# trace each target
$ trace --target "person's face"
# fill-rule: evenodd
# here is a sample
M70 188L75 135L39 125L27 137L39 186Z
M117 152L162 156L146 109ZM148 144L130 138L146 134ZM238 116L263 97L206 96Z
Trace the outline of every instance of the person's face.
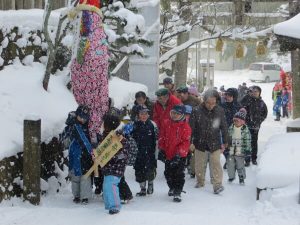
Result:
M256 98L258 98L260 95L260 93L258 89L253 89L252 92L252 96Z
M236 127L241 127L243 125L243 121L241 119L235 118L234 117L233 122Z
M186 92L177 92L177 94L178 98L182 101L186 101L188 98L188 93Z
M164 84L164 87L168 89L169 90L171 90L173 88L173 84Z
M88 121L87 120L79 116L77 116L77 120L82 124L84 124Z
M205 102L205 107L210 111L216 106L216 102L217 102L215 97L209 97Z
M169 95L166 95L162 96L158 96L157 98L158 102L164 106L166 105L169 98Z
M146 122L149 117L149 116L148 112L140 112L139 115L139 120L143 122Z
M170 115L171 119L175 121L181 120L180 119L182 116L182 114L175 112L177 111L171 110Z
M226 94L225 95L225 101L228 102L232 102L233 100L233 96Z
M136 100L137 104L140 105L144 105L145 101L146 103L146 98L140 97L139 96Z

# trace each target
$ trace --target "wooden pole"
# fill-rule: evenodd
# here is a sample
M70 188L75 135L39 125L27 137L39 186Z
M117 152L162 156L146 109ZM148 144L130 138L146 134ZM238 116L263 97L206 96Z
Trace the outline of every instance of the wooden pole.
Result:
M24 200L28 200L31 204L35 205L39 205L40 201L40 184L41 162L41 152L40 148L41 144L41 119L35 120L24 120L24 142L23 165L23 173L24 185L23 196Z
M292 91L293 109L293 119L299 118L300 116L300 88L299 84L300 80L300 52L298 48L297 50L291 51L291 58L292 78L293 81L292 86ZM299 1L289 0L290 19L296 15L300 12L300 3Z

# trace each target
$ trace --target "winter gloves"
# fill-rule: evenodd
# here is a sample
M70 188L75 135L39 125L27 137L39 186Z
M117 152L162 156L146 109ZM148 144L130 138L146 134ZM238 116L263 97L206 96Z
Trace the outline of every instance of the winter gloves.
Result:
M174 168L178 167L182 160L186 159L184 157L183 159L180 155L176 154L170 161L170 165L173 169Z

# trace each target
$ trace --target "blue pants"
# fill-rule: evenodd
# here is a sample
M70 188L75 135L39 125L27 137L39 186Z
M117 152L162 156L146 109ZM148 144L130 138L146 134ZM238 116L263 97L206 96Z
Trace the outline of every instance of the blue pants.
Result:
M105 209L109 210L114 209L120 210L121 206L119 194L119 189L118 185L120 181L120 177L110 175L108 176L104 176L103 187L103 196L105 205Z

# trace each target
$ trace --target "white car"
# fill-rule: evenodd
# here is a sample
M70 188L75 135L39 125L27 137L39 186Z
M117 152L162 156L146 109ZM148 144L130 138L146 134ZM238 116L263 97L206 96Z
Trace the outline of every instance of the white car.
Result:
M278 64L263 62L259 62L261 63L252 63L249 68L249 79L251 82L258 81L264 82L279 81L280 79L280 72L281 68Z

